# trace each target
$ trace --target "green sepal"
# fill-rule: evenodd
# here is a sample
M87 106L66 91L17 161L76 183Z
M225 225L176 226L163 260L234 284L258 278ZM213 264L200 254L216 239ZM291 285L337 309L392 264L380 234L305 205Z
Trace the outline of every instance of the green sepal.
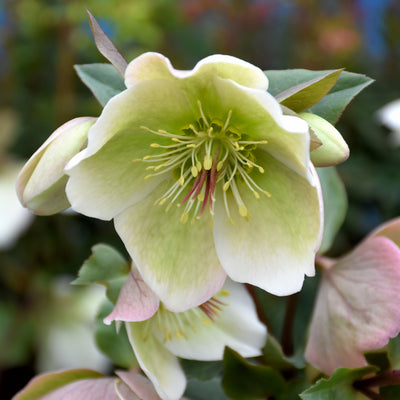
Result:
M304 400L329 400L333 399L348 400L354 400L364 398L353 386L354 382L361 379L366 375L370 373L376 372L378 368L371 366L356 369L338 368L329 379L321 379L313 386L300 394L300 398Z
M343 69L340 69L332 71L327 71L323 74L305 82L300 83L285 90L275 96L278 102L296 112L301 112L310 108L324 97L334 85Z
M268 366L255 365L250 363L236 352L227 347L225 349L223 362L224 370L224 374L222 380L222 385L226 394L232 399L241 400L248 400L266 398L273 396L278 398L285 390L286 385L285 381L279 372Z
M95 334L96 346L112 361L115 366L126 369L130 369L137 366L138 363L134 354L125 328L125 324L120 324L118 331L117 330L114 322L110 325L104 324L103 319L113 311L113 304L106 299L105 299L101 306L96 319Z
M78 274L78 278L73 281L72 284L79 285L83 285L100 284L106 287L106 294L108 299L115 305L121 288L125 281L130 269L129 264L120 253L110 246L103 244L98 244L92 247L92 255L84 263L80 269Z
M322 242L319 250L319 254L323 254L330 249L337 234L346 216L348 204L347 196L345 188L339 176L335 167L328 167L324 168L316 168L320 181L322 190L324 206L324 230Z
M36 400L60 388L73 382L85 379L92 379L103 378L104 375L95 371L84 369L76 369L59 372L56 372L39 376L32 381L17 395L12 400Z
M99 63L90 64L76 65L74 67L79 77L85 85L89 88L100 104L104 107L110 99L121 92L126 89L123 78L119 74L115 68L111 64Z

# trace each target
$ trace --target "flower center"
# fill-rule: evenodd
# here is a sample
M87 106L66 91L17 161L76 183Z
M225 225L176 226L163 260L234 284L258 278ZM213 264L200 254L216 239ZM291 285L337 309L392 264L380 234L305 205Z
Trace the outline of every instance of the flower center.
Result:
M200 101L198 101L200 117L196 122L182 128L179 134L171 133L164 130L156 131L143 126L141 128L157 136L168 138L172 141L168 144L151 143L151 148L163 149L161 153L149 155L139 160L134 160L156 164L146 168L153 173L146 175L145 179L171 172L175 178L175 182L154 204L162 205L168 202L166 209L168 211L175 203L180 206L186 205L180 219L182 223L186 223L192 214L192 223L203 214L208 204L211 215L214 215L215 195L216 186L221 184L224 204L228 219L233 223L228 204L227 194L231 193L237 205L239 214L247 219L251 216L240 195L239 184L248 188L258 200L260 196L260 192L271 198L270 193L258 186L250 176L251 171L255 168L262 174L265 170L257 164L253 152L259 145L268 143L264 140L256 141L247 140L246 136L230 125L233 110L229 111L224 122L207 118L202 109Z
M177 313L172 312L166 309L162 303L154 316L145 322L146 323L141 336L145 342L151 334L155 334L165 343L174 339L182 340L183 338L187 340L190 334L196 334L200 326L204 326L208 327L212 325L219 316L219 314L227 304L220 300L218 297L226 297L230 295L229 291L222 289L217 294L201 305L183 312Z

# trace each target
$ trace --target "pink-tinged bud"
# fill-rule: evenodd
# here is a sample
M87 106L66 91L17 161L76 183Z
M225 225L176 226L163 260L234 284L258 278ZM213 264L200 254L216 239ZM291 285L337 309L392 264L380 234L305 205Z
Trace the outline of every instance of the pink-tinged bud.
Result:
M88 131L96 119L89 117L81 117L70 121L58 128L34 154L25 165L19 175L17 181L17 194L22 204L36 214L41 215L51 215L63 210L70 206L69 202L65 194L65 186L68 178L64 172L64 168L68 161L81 150L86 143Z

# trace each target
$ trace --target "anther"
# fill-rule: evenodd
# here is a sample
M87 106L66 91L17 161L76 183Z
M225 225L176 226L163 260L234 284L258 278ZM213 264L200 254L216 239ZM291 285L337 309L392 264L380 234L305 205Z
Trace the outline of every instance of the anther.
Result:
M203 164L205 170L210 170L212 166L212 159L210 155L205 155L204 159Z
M240 205L239 208L239 213L242 217L246 217L248 215L248 211L245 205Z

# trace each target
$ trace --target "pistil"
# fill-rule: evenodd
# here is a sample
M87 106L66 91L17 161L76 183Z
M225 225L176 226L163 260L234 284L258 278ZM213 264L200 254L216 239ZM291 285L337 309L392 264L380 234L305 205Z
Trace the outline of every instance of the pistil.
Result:
M261 192L267 197L271 197L270 193L259 186L249 175L254 168L260 173L264 173L264 168L256 162L253 152L258 146L268 144L265 140L256 141L242 140L242 134L231 126L232 110L230 110L223 124L207 118L199 100L198 104L200 115L199 120L182 128L181 134L171 133L164 130L154 130L142 126L143 130L160 137L169 139L171 144L150 143L151 148L162 152L145 156L140 161L156 164L145 168L152 172L144 179L170 172L177 178L175 182L154 204L162 205L169 202L166 208L167 212L174 204L185 207L180 219L182 223L186 223L192 212L192 223L203 215L208 204L211 215L214 215L215 193L219 181L222 186L224 206L229 220L233 223L228 204L228 195L231 194L238 208L239 215L248 220L251 216L241 196L238 182L243 183L259 200Z

